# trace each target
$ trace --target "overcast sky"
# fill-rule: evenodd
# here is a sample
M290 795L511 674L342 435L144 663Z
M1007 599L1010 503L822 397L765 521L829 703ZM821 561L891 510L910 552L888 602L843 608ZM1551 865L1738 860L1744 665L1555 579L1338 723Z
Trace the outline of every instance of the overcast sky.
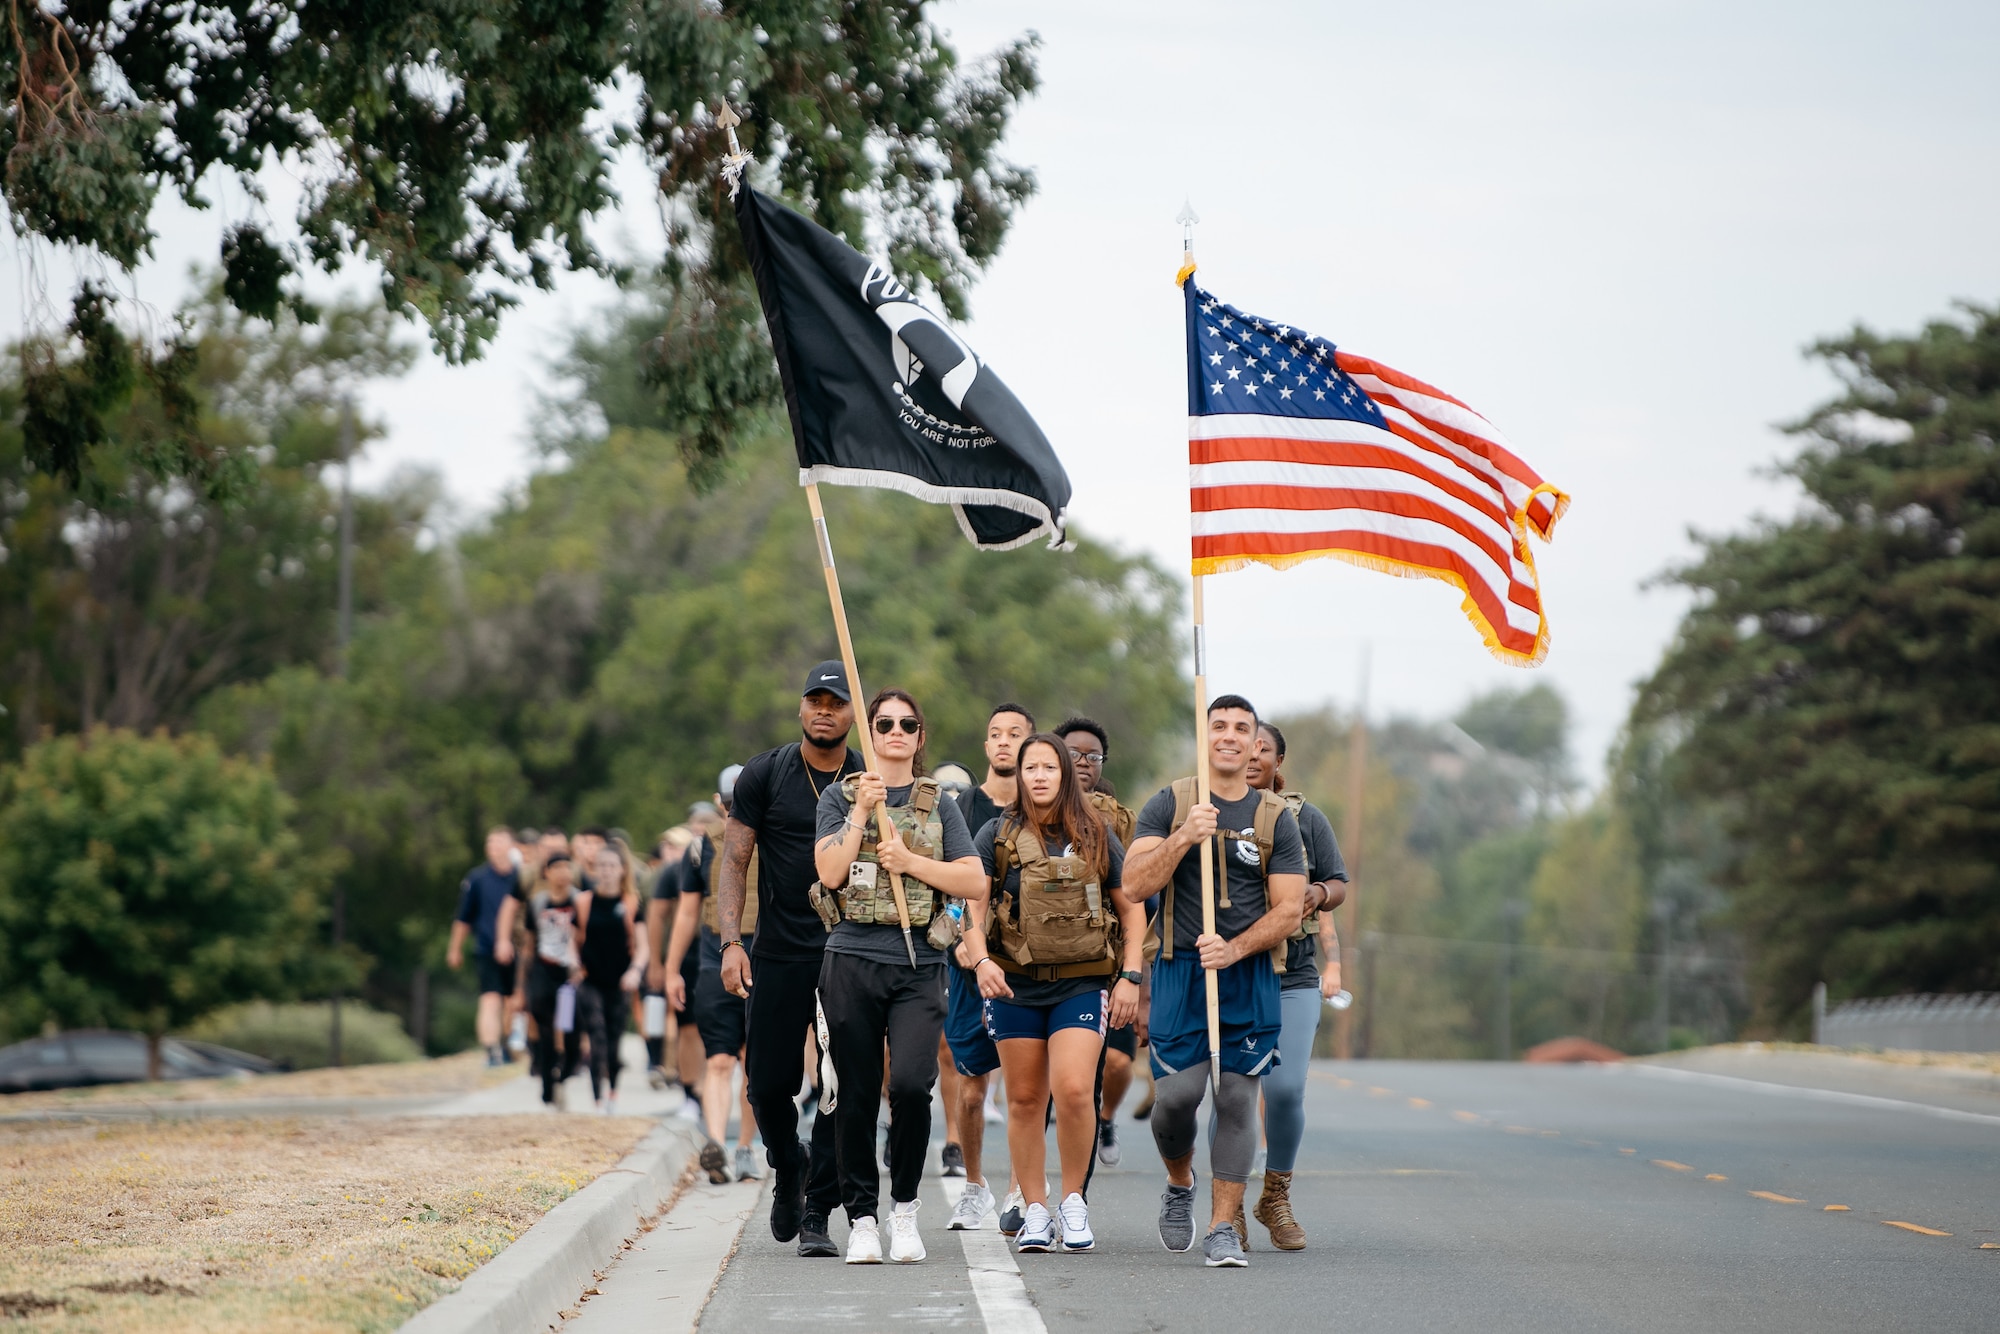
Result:
M1211 689L1245 693L1267 711L1355 698L1362 645L1372 650L1370 712L1448 713L1481 689L1549 680L1573 703L1580 765L1592 775L1684 606L1679 594L1640 585L1690 554L1689 527L1717 532L1794 506L1793 491L1761 474L1790 446L1773 425L1801 414L1834 386L1800 349L1855 322L1906 331L1958 299L2000 300L2000 7L1987 3L1428 3L959 3L934 9L969 58L1028 28L1041 33L1043 91L1021 111L1007 149L1041 184L976 294L968 340L1036 414L1072 473L1078 526L1185 572L1188 550L1183 349L1176 289L1182 199L1196 207L1200 282L1233 305L1301 327L1439 385L1495 421L1533 467L1576 498L1553 543L1536 551L1554 638L1547 665L1529 673L1490 660L1446 584L1398 580L1324 561L1278 573L1258 568L1209 580ZM367 395L388 430L362 475L415 463L441 470L464 517L477 517L532 469L527 416L569 329L587 325L609 294L595 279L573 278L516 311L485 362L454 370L427 356L411 376ZM212 255L221 220L248 217L249 203L224 193L208 215L162 206L160 251L132 289L164 310L175 304L189 263ZM39 262L56 305L69 287L60 262L6 239L5 335L17 334ZM626 172L628 207L601 224L606 241L640 255L656 252L660 230L640 172Z

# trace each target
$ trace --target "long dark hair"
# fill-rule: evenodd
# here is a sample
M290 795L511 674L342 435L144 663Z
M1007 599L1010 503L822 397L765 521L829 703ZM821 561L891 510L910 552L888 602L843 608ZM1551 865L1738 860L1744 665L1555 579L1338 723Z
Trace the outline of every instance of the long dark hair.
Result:
M909 706L919 724L918 743L912 762L913 777L921 778L927 775L925 759L928 737L927 724L921 706L913 696L900 688L890 687L878 691L867 703L865 727L872 727L878 712L885 702L892 699L902 701Z
M1287 784L1280 766L1286 755L1286 744L1284 736L1276 725L1266 722L1259 722L1257 731L1268 736L1273 744L1272 786L1271 790L1275 793L1283 793Z
M1082 792L1066 743L1054 733L1038 732L1024 741L1017 752L1017 771L1032 746L1040 744L1052 750L1058 762L1061 774L1055 805L1053 824L1061 826L1066 841L1094 875L1102 877L1107 871L1109 859L1107 834L1104 826ZM1016 798L1008 810L1007 822L1014 827L1040 827L1027 807L1024 783L1017 778Z

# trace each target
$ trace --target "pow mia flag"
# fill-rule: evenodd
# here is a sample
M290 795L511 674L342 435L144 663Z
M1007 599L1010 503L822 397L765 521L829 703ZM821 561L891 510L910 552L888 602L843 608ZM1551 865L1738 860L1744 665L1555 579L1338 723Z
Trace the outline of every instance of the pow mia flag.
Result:
M1050 547L1067 547L1064 512L1072 491L1065 471L1033 417L943 318L926 308L888 272L809 219L755 192L745 180L735 194L737 216L780 369L804 484L817 483L884 487L952 506L966 537L981 549L1010 550L1047 533Z

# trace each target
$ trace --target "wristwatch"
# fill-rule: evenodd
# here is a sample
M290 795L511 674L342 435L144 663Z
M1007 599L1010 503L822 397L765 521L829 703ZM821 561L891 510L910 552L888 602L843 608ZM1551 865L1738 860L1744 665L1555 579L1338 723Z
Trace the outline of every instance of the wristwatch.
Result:
M1123 970L1118 975L1120 980L1126 981L1138 986L1142 986L1144 982L1143 974L1137 970Z

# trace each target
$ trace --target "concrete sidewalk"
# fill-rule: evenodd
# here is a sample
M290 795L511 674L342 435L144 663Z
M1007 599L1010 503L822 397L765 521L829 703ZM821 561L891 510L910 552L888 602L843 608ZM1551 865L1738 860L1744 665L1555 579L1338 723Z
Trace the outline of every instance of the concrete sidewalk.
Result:
M540 1080L524 1072L520 1076L474 1093L451 1096L412 1110L418 1114L436 1116L514 1115L543 1113ZM654 1090L646 1079L647 1059L643 1038L628 1032L622 1039L620 1052L623 1070L618 1082L617 1115L663 1117L679 1113L687 1101L679 1089ZM593 1114L589 1074L581 1067L564 1086L569 1114Z

